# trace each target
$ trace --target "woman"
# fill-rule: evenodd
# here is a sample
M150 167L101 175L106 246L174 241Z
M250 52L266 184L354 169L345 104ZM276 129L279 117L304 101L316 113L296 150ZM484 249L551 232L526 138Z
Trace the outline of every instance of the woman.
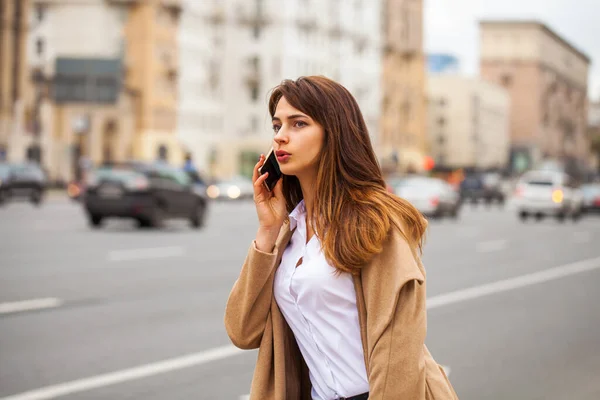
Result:
M227 303L225 325L232 342L242 349L260 348L250 395L252 400L341 399L413 400L457 398L449 382L424 345L426 331L425 272L418 257L427 222L409 203L387 192L362 115L354 98L344 87L324 77L304 77L294 81L287 80L273 90L269 103L274 133L273 143L283 176L271 193L262 185L268 174L259 176L258 169L266 160L262 154L254 169L254 199L259 222L258 232Z

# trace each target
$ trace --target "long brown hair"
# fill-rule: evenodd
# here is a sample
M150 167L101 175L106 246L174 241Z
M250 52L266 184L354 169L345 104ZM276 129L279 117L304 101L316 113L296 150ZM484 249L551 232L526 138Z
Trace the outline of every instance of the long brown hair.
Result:
M399 229L413 249L422 249L422 243L427 223L421 214L408 202L388 192L382 173L374 152L364 119L357 103L349 91L340 84L321 76L310 76L292 80L285 80L273 89L269 102L269 112L273 118L279 100L284 96L290 105L308 115L324 128L324 144L320 155L314 204L311 213L315 230L321 242L325 257L337 270L357 274L362 266L381 250L393 224ZM288 212L292 211L303 197L298 179L294 176L283 175L283 191L286 201Z

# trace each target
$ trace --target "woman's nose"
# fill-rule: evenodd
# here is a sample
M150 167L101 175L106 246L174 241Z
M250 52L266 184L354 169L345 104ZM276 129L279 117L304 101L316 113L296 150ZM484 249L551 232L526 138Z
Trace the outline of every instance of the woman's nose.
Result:
M287 138L287 134L286 136L283 132L282 133L283 129L280 129L274 137L275 142L280 143L286 143L288 139Z

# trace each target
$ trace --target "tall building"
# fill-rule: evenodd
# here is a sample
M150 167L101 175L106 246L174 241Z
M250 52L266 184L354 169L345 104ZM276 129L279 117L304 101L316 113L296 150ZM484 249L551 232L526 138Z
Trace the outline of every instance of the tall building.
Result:
M222 57L218 63L224 92L223 133L211 153L211 174L225 176L239 174L249 175L260 153L266 153L272 142L272 130L267 108L268 92L284 79L294 79L304 75L324 75L340 82L352 92L361 107L374 142L377 140L379 129L380 81L380 32L381 2L366 0L343 1L337 0L249 0L242 2L224 1L225 41L222 46L227 57Z
M130 156L133 137L133 107L128 97L122 94L122 58L126 49L122 32L128 6L125 2L101 0L90 0L85 2L32 0L34 8L28 40L28 87L25 104L25 128L36 127L39 131L39 143L42 162L47 169L52 180L65 181L79 177L84 158L89 163L97 164L107 160L120 161Z
M179 34L179 51L180 67L179 82L178 135L187 152L191 153L195 166L203 172L210 172L213 151L215 144L222 140L224 133L224 94L223 81L226 79L222 72L225 56L225 39L227 19L223 2L219 0L185 0L182 4L182 9Z
M589 144L586 132L589 57L544 24L533 21L482 21L480 25L481 47L481 76L508 89L511 97L511 157L513 170L518 164L528 169L544 158L556 159L566 162L584 162L588 158Z
M27 62L26 41L28 32L31 28L29 17L31 4L29 0L1 0L0 5L0 161L7 159L22 159L26 157L26 151L29 150L29 155L34 156L35 152L29 147L33 141L31 135L27 136L23 129L23 100L25 93L28 76L26 66ZM16 151L15 143L24 143L25 151Z
M600 173L600 100L589 103L588 118L588 136L591 142L591 157L590 167Z
M28 39L28 87L25 104L25 126L40 127L40 144L43 162L49 171L52 179L63 181L78 178L82 165L131 159L152 160L160 158L176 163L182 162L183 152L177 137L177 82L179 68L177 38L180 9L178 0L91 0L76 2L65 0L32 0L34 7Z
M383 98L379 146L384 168L389 172L408 169L421 170L424 166L424 158L427 153L426 119L425 72L426 57L423 51L423 0L385 0L383 8L383 73L382 78Z
M125 68L125 84L128 91L134 95L136 106L136 125L133 152L133 158L144 160L165 160L176 164L182 162L184 151L179 141L177 133L178 107L178 81L180 68L179 47L179 28L181 9L180 0L120 0L128 5L124 28L125 46L124 64Z
M507 90L500 86L480 79L451 74L441 74L428 77L428 88L429 108L428 112L430 153L438 166L450 168L466 168L479 170L490 169L504 169L508 163L510 134L510 97Z

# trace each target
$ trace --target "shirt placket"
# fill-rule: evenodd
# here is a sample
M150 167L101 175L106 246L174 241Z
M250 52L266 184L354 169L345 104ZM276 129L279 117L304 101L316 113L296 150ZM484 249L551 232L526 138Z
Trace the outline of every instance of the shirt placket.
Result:
M295 308L301 317L307 331L312 341L314 346L323 359L328 370L331 378L327 386L332 392L336 399L339 398L339 394L337 393L335 379L328 358L320 348L310 322L308 321L298 303L298 294L293 290L292 285L295 275L299 267L298 263L302 258L302 265L306 262L306 256L308 249L305 219L300 218L297 224L298 231L302 239L300 256L296 258L296 263L289 279L288 289L293 299Z

